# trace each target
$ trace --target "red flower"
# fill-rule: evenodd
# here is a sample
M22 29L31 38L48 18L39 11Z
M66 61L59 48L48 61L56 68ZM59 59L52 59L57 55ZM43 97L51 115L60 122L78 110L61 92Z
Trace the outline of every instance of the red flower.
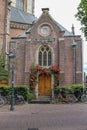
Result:
M35 86L37 82L37 73L40 73L48 76L50 73L57 74L58 74L58 77L57 77L59 80L59 74L60 70L58 66L52 66L48 68L40 67L37 65L36 66L32 66L30 70L31 71L30 74L30 79L29 79L31 86L35 87Z

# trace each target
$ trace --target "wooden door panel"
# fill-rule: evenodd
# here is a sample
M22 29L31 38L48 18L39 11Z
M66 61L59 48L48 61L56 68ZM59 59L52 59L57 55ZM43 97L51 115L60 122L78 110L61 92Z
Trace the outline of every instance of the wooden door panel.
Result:
M44 95L44 83L43 76L41 74L39 77L39 86L38 84L39 95Z
M52 77L48 76L46 77L45 78L45 82L46 80L45 85L46 85L45 88L45 93L46 95L50 95L51 89L51 78Z
M51 76L40 75L38 81L38 85L39 95L43 96L47 96L50 95L51 89Z

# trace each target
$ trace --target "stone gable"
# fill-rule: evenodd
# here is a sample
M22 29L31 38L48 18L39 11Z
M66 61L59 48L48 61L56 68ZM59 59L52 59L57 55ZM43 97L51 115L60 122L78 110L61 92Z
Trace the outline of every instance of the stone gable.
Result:
M82 44L81 37L79 36L75 36L67 31L66 29L59 24L55 22L55 21L50 15L48 9L44 9L46 10L43 10L42 14L39 19L35 22L33 24L26 32L15 39L13 40L16 40L14 45L16 48L15 47L16 53L15 51L16 55L15 63L16 61L15 78L15 84L29 84L29 78L30 68L33 62L36 66L38 63L38 53L41 46L47 46L51 49L52 55L52 65L59 66L60 70L60 74L59 85L65 86L70 85L74 83L74 79L76 80L75 83L82 83ZM77 43L75 50L75 57L74 57L74 53L73 40ZM76 58L76 62L74 66L75 59L74 58Z

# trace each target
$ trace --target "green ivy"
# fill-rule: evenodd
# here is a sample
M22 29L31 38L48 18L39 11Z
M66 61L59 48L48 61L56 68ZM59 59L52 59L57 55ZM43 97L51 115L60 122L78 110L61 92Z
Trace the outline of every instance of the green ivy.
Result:
M1 54L0 56L0 81L7 80L8 80L8 70L5 69L5 61L3 57L2 56Z

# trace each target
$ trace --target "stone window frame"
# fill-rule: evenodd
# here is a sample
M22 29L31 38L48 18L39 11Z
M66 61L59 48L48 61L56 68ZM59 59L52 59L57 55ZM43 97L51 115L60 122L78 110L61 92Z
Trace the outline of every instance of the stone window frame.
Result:
M52 29L53 31L51 24L50 24L46 22L45 22L41 24L40 24L38 28L38 34L43 37L47 37L47 36L51 35ZM48 30L48 32L45 33L44 30L45 28L47 32Z
M39 48L38 55L38 65L41 66L48 67L52 65L52 53L51 48L47 45L43 45ZM48 50L47 51L47 49L48 49Z
M16 0L16 7L21 10L24 10L24 0Z

